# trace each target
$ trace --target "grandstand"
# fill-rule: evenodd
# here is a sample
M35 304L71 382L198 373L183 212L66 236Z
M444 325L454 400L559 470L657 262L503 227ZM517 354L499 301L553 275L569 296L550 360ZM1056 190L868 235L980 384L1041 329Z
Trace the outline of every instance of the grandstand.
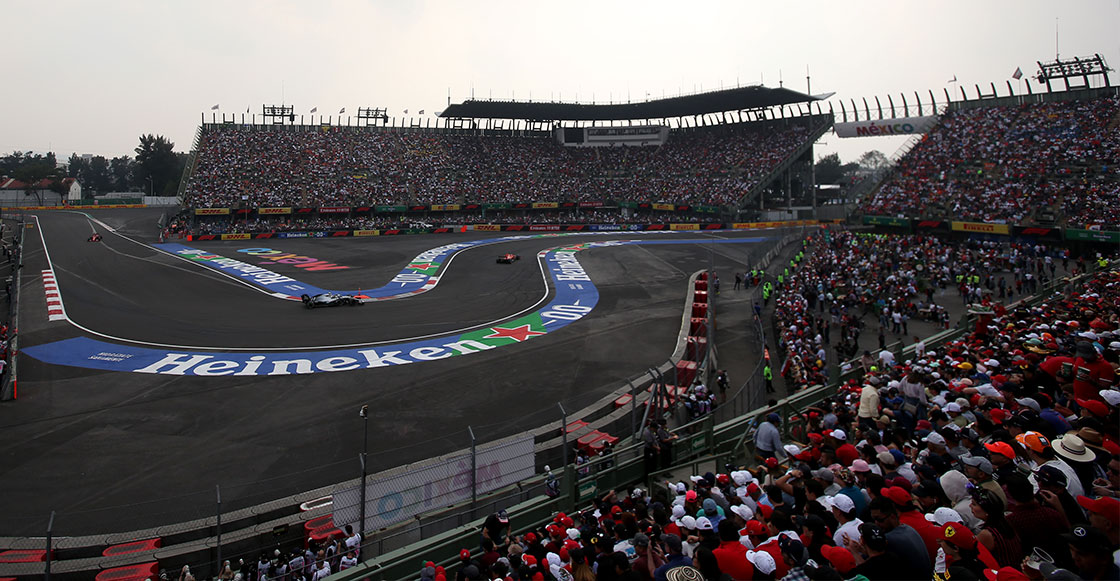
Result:
M992 321L990 312L968 314L973 304L992 310L994 294L1018 315L1008 342L1026 348L1027 335L1062 317L1093 319L1036 301L1075 283L1107 297L1116 272L1085 275L1100 264L1091 259L1120 227L1120 95L1112 88L945 102L934 126L886 173L862 185L869 193L852 204L850 226L874 226L874 231L790 235L758 265L762 280L778 281L777 298L764 306L770 326L752 320L751 341L773 351L787 399L763 409L760 354L733 407L678 423L683 440L673 448L673 472L643 470L642 448L632 444L579 465L567 462L567 441L550 428L533 433L536 457L557 466L563 489L556 494L540 476L369 534L362 565L338 578L413 578L424 561L466 569L454 556L464 546L475 558L479 517L506 508L516 531L537 530L561 513L586 508L606 491L652 486L681 473L723 472L725 463L754 465L749 437L771 408L791 420L810 406L847 405L839 380L864 378L856 359L877 326L890 327L895 312L923 329L921 339L947 367L982 351L992 358L1012 348L992 336L966 334ZM181 190L186 226L178 233L210 240L241 233L342 233L405 228L410 232L448 232L447 225L496 225L498 230L520 230L521 225L627 225L654 230L679 222L713 230L739 229L748 218L768 217L768 198L815 207L812 145L832 128L835 113L811 95L754 87L655 102L647 107L471 102L447 108L442 126L263 123L218 119L202 123ZM295 512L291 498L238 511L236 550L243 554L301 536L321 540L340 537L326 505L304 496L306 512ZM625 406L637 400L653 410L663 389L669 402L696 393L678 379L675 386L654 380L586 415L602 422L586 433L634 423ZM211 519L201 519L175 534L184 539L169 561L212 560ZM704 276L692 278L683 326L695 325L694 304L709 296ZM886 331L899 360L923 358L905 333ZM640 132L600 133L600 143L587 144L595 121ZM706 334L695 329L673 358L680 360ZM835 326L839 335L824 357L818 335ZM1011 292L1001 285L1029 270L1036 278ZM585 453L602 451L604 437L576 447ZM1065 351L1076 350L1075 331L1058 340ZM902 368L867 376L897 382ZM1073 255L1073 263L1058 275L1052 266ZM1116 317L1115 305L1093 301L1095 307ZM486 123L496 119L525 121L523 126ZM967 373L945 369L945 378L964 379ZM762 299L761 285L743 303ZM806 417L795 420L802 429L815 423ZM859 330L866 316L869 327L861 342Z

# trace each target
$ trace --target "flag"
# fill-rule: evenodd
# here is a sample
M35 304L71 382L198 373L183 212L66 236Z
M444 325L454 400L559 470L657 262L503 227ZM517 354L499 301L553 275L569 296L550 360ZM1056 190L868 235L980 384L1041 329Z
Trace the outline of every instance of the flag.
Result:
M344 107L340 109L339 113L340 115L345 113L345 107Z
M211 110L217 110L219 109L219 105L217 104L216 104L211 107Z
M957 82L957 78L955 74L953 77L953 78L946 82L949 84Z
M249 113L250 111L250 107L252 106L247 106L246 113Z
M425 111L424 110L420 110L419 109L418 114L423 115Z
M1023 75L1023 71L1022 73L1021 67L1017 67L1015 71L1012 75L1012 78L1019 80Z
M316 113L317 111L317 107L313 107L310 111L310 113Z
M408 109L404 109L403 112L405 114L409 113L408 112Z

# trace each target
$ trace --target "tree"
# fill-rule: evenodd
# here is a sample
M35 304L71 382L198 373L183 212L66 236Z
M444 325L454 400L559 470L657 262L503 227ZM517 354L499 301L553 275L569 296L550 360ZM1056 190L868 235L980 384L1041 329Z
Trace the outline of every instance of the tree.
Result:
M42 195L40 195L41 187L41 182L51 175L55 173L55 168L50 166L44 161L40 161L29 163L25 163L19 167L13 172L16 179L26 184L24 191L26 196L35 195L38 201L38 205L43 205Z
M85 187L90 193L90 197L94 197L98 193L105 193L113 189L110 171L109 161L103 156L93 156L90 161L87 172Z
M819 184L835 184L840 183L842 177L842 166L840 158L837 153L832 153L817 160L815 168L816 182Z
M891 166L891 162L887 156L878 150L872 150L866 152L860 156L858 162L861 167L870 171L876 171L887 168Z
M137 185L137 179L134 161L128 156L120 156L112 159L109 169L109 174L112 180L112 189L123 192L130 191L133 186Z
M145 185L147 180L151 178L151 194L156 195L163 195L176 189L178 176L175 171L179 166L179 159L174 151L174 144L162 136L147 134L140 136L140 145L135 149L136 157L134 176L141 186Z

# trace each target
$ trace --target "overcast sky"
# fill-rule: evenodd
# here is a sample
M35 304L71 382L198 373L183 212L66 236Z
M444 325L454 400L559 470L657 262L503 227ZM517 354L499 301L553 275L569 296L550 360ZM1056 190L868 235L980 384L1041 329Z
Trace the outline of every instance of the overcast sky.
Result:
M1 98L7 112L0 131L0 150L55 151L61 160L73 152L112 156L132 153L142 133L162 134L188 151L202 114L218 103L225 113L259 111L262 104L291 104L300 115L317 106L320 113L354 112L360 106L387 107L391 116L424 109L429 115L452 103L475 97L578 101L638 100L758 82L805 91L808 66L814 93L836 92L836 98L859 100L889 93L941 91L952 77L971 91L974 84L1005 83L1017 66L1033 76L1037 61L1054 59L1057 42L1062 58L1100 53L1113 66L1120 64L1120 0L1010 1L837 1L754 2L566 0L562 2L506 1L200 1L3 0L5 31L0 37L6 81ZM893 154L899 140L840 140L832 136L817 150L818 155L838 150L847 162L870 148Z

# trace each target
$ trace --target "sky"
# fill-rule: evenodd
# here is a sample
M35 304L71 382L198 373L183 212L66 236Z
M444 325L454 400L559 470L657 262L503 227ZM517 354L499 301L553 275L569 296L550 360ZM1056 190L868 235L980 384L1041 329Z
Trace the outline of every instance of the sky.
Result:
M392 117L423 109L428 115L469 98L619 102L760 83L805 91L807 69L813 94L836 93L832 100L933 92L996 82L1003 92L1017 66L1029 77L1037 73L1036 61L1101 54L1112 67L1120 64L1120 0L818 1L777 2L731 1L523 1L288 0L184 1L3 0L5 31L0 40L8 83L0 98L9 116L0 122L0 151L55 151L61 161L71 154L132 155L141 134L165 135L181 151L189 151L201 119L216 103L225 114L260 111L262 104L289 104L299 114L355 111L359 107L386 107ZM817 156L838 151L845 162L872 148L891 156L904 140L893 138L840 139L827 134L818 145Z

